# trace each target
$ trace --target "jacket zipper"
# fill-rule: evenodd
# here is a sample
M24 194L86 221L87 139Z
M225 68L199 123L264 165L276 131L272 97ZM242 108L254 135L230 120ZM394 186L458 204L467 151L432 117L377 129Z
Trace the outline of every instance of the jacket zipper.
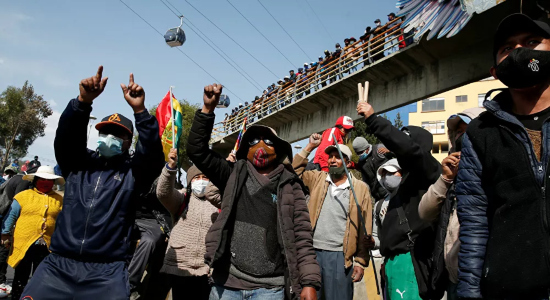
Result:
M541 188L542 198L542 210L543 226L547 233L550 232L548 224L547 210L546 195L546 181L547 171L544 172L543 179ZM516 135L512 131L512 130L507 127L503 125L499 125L503 128L509 132L514 138L519 140ZM536 170L540 170L543 166L544 161L539 163L537 159L536 164ZM536 183L540 185L536 177L535 171L533 168L529 168L534 178ZM550 253L548 253L546 261L548 267L550 268ZM544 147L544 143L542 143L541 147ZM530 160L529 159L528 154L526 159ZM524 151L524 155L526 154ZM544 141L544 136L543 139Z
M91 213L92 208L93 208L96 192L99 185L102 173L102 171L101 171L95 186L93 195L88 211L86 219L84 235L82 240L81 245L80 253L82 256L83 249L83 245L84 245L87 233L87 229Z

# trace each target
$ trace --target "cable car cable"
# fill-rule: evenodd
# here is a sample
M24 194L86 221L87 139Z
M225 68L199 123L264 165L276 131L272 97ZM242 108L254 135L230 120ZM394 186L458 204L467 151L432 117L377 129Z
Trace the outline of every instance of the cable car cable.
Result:
M160 35L164 38L164 35L134 10L129 6L122 0L118 0L122 3L131 11ZM175 48L184 55L196 65L213 79L217 82L218 82L222 83L207 71L199 64L179 48ZM237 97L239 100L243 101L240 97L224 85L222 85L225 90L230 93Z
M229 0L225 0L247 21L258 33L264 37L264 39L270 43L281 55L290 63L292 67L294 67L294 63L291 62L281 51L281 50L274 45L261 31L238 10Z
M313 8L309 3L308 0L304 0L309 7L312 11L321 25L324 29L325 31L328 35L331 40L334 41L334 40L327 29L322 21L317 14Z
M231 66L242 76L253 86L261 92L262 92L262 89L260 84L254 80L252 76L251 76L245 71L241 72L238 68L232 64L238 65L233 60L233 64L227 60L220 52L206 41L203 37L187 24L184 19L183 23L187 25L189 28L191 30L196 34L210 47ZM179 14L178 14L167 5L163 0L158 0L161 2L179 19L183 14L182 15L176 8L176 11L181 14ZM227 54L220 49L220 51L224 53L229 59L231 59ZM252 79L256 84L253 83L249 80ZM247 75L249 77L247 77L243 74L243 72ZM209 42L213 43L211 40Z
M280 77L271 70L264 64L253 55L245 48L218 26L199 10L192 5L188 0L183 0L189 5L200 14L213 25L231 40L236 44L244 51L249 55L261 65L278 79Z
M257 0L258 2L266 11L281 28L289 37L296 45L305 55L310 61L314 61L294 39L285 29L271 13L261 2L260 0Z

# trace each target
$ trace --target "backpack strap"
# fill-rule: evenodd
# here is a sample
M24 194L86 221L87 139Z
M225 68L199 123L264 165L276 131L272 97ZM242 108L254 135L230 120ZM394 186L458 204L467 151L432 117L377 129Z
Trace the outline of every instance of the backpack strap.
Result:
M404 210L403 209L402 205L400 205L396 208L399 218L399 225L405 224L407 228L407 236L409 240L409 244L407 246L411 248L413 247L415 242L413 238L411 237L412 231L409 225L409 223Z

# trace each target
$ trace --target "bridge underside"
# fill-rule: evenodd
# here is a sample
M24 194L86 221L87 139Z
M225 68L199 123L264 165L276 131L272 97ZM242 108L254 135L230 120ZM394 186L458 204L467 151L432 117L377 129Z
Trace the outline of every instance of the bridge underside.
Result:
M493 63L492 52L492 37L501 19L507 15L518 11L519 1L510 0L480 15L476 15L462 31L454 37L420 42L386 57L371 65L325 87L296 102L286 106L277 112L267 116L254 123L265 125L275 128L281 137L291 143L307 137L314 132L319 132L334 125L339 116L346 115L359 120L356 110L358 97L356 84L370 81L369 101L377 113L382 113L413 102L419 101L466 84L489 77L489 70ZM221 153L228 153L234 145L238 132L213 142L213 149Z

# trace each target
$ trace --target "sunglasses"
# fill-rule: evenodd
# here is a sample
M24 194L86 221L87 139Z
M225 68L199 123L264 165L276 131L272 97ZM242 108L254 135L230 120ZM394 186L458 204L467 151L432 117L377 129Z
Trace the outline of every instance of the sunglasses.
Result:
M265 144L269 146L273 146L274 144L271 140L264 138L255 138L250 141L249 142L249 146L253 146L257 144L261 141L263 140Z

